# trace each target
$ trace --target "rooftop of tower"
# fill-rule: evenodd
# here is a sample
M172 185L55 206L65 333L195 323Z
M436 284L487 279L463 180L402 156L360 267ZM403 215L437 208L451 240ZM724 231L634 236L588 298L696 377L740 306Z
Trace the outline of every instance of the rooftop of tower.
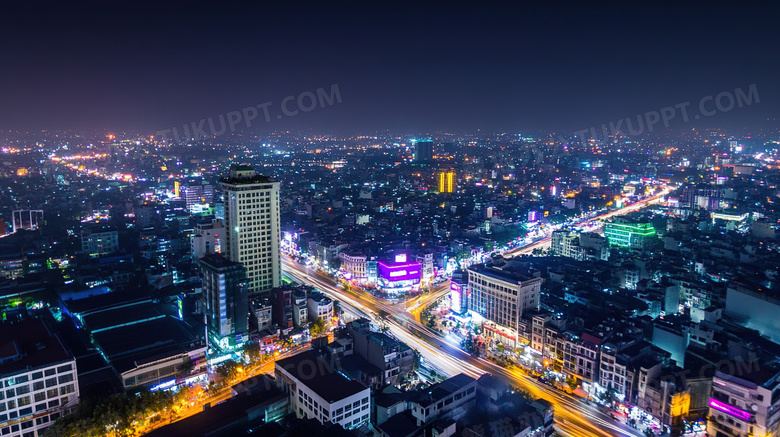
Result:
M220 182L234 185L247 184L268 183L277 182L268 176L257 174L253 167L249 165L239 164L235 164L230 166L229 176L220 178Z

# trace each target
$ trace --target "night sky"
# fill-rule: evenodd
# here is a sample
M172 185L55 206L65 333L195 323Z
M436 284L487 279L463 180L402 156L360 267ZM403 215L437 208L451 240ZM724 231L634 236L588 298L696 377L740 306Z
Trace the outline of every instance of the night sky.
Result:
M0 6L0 129L140 130L149 133L270 101L276 108L284 97L338 84L343 103L256 125L259 133L282 129L304 129L316 132L367 133L382 129L417 131L493 131L532 132L540 130L573 131L687 101L697 102L704 96L756 84L761 102L696 122L725 127L777 127L780 67L780 8L765 2L644 3L637 5L610 3L587 6L557 3L518 8L403 6L390 2L379 5L356 3L352 6L252 6L224 2L148 3L114 1L63 6L34 2L30 5Z

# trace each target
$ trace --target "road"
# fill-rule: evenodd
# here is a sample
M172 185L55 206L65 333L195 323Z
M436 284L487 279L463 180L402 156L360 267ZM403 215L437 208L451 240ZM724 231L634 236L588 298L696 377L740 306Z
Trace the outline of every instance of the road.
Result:
M466 353L460 349L456 339L444 337L421 324L419 319L420 313L426 306L449 291L449 282L439 284L431 292L401 303L392 304L360 290L344 289L337 286L332 279L283 256L284 273L298 282L313 286L341 303L343 308L386 325L393 335L419 351L424 359L440 370L449 375L464 373L477 378L486 372L503 379L508 383L530 393L533 397L544 399L552 403L555 409L556 429L564 435L578 437L601 436L642 436L639 432L613 420L609 414L584 402L579 398L548 386L527 375L517 368L504 368ZM639 210L657 202L675 188L663 187L662 192L627 207L596 216L587 221L601 220ZM530 245L506 252L507 256L530 254L535 248L547 249L551 245L548 237Z
M629 206L611 211L594 217L584 221L587 222L598 220L603 220L637 211L651 205L659 202L661 198L673 191L677 187L664 186L660 193L637 202ZM537 248L545 250L549 249L551 245L551 238L549 236L526 246L517 248L505 252L503 256L518 256L530 254ZM603 233L603 227L599 229L598 233Z
M410 308L419 303L416 316L410 311L403 311L403 304L391 304L366 293L343 289L336 285L332 279L283 256L283 272L295 281L313 286L341 304L347 311L370 318L377 323L385 323L394 336L420 352L423 358L439 370L449 375L464 373L476 378L486 373L490 373L523 390L529 392L532 396L550 401L555 407L556 427L563 435L576 437L597 436L641 436L636 431L612 420L609 415L585 404L577 398L540 383L517 369L505 369L486 360L472 356L462 351L454 338L449 340L419 323L419 310L439 296L446 294L447 288L443 282L429 294L418 297Z

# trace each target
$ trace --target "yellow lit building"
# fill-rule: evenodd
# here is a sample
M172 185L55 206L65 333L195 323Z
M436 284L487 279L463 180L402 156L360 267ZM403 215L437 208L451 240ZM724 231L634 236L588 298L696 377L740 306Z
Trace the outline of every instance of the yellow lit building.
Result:
M438 193L453 193L455 185L455 171L450 170L448 171L442 171L437 173L437 177Z

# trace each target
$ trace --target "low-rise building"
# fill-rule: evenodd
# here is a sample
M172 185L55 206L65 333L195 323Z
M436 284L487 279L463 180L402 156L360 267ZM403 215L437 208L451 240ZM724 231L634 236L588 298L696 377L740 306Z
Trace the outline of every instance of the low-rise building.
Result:
M740 436L771 436L780 435L780 397L777 392L780 387L780 373L777 368L773 367L742 374L738 377L718 371L713 378L712 389L712 396L709 402L709 420L707 432L711 435L735 437Z
M329 364L322 360L312 350L275 362L275 380L279 388L289 395L291 409L298 418L316 419L321 423L331 422L336 423L348 429L358 428L369 423L371 414L370 401L370 389L358 382L347 378L333 369Z

